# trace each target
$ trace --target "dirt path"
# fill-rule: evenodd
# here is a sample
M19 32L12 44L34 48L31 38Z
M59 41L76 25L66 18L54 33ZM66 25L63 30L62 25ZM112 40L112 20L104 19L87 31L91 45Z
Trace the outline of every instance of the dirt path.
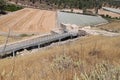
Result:
M116 36L120 36L120 33L115 33L102 30L93 29L84 27L85 28L80 29L85 31L89 34L94 35L98 35L111 36L111 37Z

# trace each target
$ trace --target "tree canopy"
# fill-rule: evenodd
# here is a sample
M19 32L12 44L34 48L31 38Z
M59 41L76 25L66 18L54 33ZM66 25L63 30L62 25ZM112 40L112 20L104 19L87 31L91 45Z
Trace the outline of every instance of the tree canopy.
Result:
M5 7L6 3L4 0L0 0L0 13L4 12Z
M34 5L34 3L39 1L40 3L44 2L48 4L49 5L53 4L51 5L57 5L59 9L60 8L69 8L67 7L72 8L86 8L84 7L88 8L92 8L98 6L99 8L103 5L107 5L111 6L120 7L119 3L120 5L120 1L114 0L27 0L33 3Z

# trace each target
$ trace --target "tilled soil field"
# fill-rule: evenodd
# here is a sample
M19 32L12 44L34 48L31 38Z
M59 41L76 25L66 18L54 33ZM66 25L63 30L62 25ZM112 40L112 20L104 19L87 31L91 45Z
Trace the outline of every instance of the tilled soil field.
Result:
M25 8L24 9L11 13L7 15L1 16L0 19L0 31L8 32L8 31L10 27L11 32L15 33L30 34L28 33L34 34L38 33L41 34L50 32L51 30L55 28L55 23L56 17L54 16L57 14L53 11L41 10L37 9Z

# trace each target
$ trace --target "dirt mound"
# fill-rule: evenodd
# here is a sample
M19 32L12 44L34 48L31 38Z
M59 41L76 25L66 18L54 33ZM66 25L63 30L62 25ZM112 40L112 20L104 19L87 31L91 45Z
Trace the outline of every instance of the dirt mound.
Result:
M11 32L18 33L31 33L35 34L33 33L38 33L40 34L50 32L55 26L55 21L56 17L55 16L55 12L53 11L42 10L36 9L27 8L20 10L9 14L4 16L1 16L0 19L0 30L3 31L8 32L9 26L11 30Z

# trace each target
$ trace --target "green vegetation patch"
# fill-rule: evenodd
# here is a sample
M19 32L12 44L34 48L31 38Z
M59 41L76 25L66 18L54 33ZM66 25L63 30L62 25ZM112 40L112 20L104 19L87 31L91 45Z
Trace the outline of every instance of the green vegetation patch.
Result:
M20 37L27 37L34 36L36 34L20 34Z
M4 0L0 0L0 14L6 14L6 11L11 11L11 12L19 10L23 8L22 6L18 6L18 5L8 3Z
M19 10L23 8L23 7L17 5L11 4L7 4L5 7L6 12L7 11L11 11L11 12Z

